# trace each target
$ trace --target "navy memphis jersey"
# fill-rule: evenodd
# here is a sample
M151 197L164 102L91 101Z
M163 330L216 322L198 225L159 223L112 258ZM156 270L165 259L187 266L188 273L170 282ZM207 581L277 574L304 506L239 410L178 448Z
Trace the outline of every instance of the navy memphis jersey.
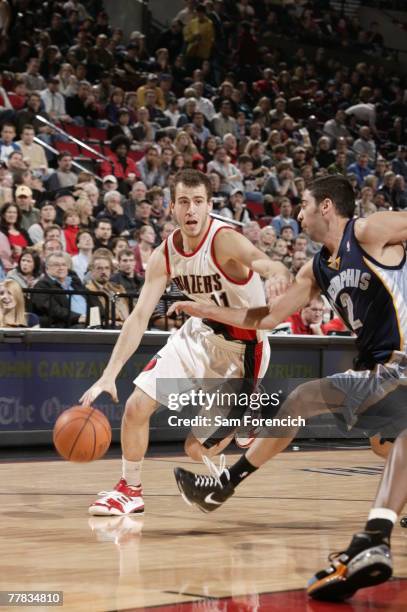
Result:
M332 262L326 246L314 257L313 272L319 286L331 305L357 337L356 342L359 354L358 361L361 367L373 368L376 363L384 363L390 360L394 351L406 352L407 330L407 274L406 253L398 266L387 266L378 262L366 253L359 244L354 233L355 218L346 224L336 260Z

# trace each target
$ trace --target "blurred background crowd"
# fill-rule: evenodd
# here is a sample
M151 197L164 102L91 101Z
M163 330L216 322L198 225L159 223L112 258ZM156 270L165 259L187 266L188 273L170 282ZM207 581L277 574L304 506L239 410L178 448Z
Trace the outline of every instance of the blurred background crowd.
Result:
M348 177L355 190L358 217L384 210L404 210L407 206L406 118L407 114L406 76L400 71L393 51L385 47L378 22L363 29L357 15L343 12L344 3L319 1L281 2L274 0L186 0L168 28L149 35L135 30L126 41L123 32L110 24L103 0L0 0L0 326L83 327L120 327L136 301L152 250L177 227L169 212L170 187L177 170L187 167L198 168L210 176L216 213L231 222L272 259L282 261L294 276L319 247L303 234L295 216L307 183L318 176L340 173ZM283 332L321 334L344 330L320 300L315 300L283 326ZM180 297L177 289L171 284L151 319L152 328L165 329L180 325L180 321L165 318L168 299ZM273 43L277 33L300 42L295 54L285 53ZM390 2L390 7L403 9L403 3ZM342 52L355 60L343 62Z

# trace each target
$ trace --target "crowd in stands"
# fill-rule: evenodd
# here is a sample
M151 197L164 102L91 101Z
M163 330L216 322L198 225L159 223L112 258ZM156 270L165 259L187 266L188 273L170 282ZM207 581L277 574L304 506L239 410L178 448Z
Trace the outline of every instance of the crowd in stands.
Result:
M185 0L185 7L175 16L168 29L152 36L134 30L127 42L121 30L110 25L102 0L1 0L0 5L0 65L0 217L0 316L2 325L39 325L45 327L76 327L121 326L131 309L144 280L146 266L153 249L177 227L169 213L170 187L177 171L188 166L209 174L216 213L238 225L240 231L272 259L284 262L294 275L318 249L302 232L295 215L308 182L319 176L339 173L347 176L355 191L358 216L367 216L377 211L407 209L406 115L407 111L406 81L387 51L377 22L363 30L357 17L346 17L321 0L282 3L275 0ZM320 302L315 301L289 323L300 333L325 333ZM167 327L165 299L157 307L151 325L160 328ZM276 36L297 42L294 53L283 53L274 42ZM353 64L341 60L341 52L354 52ZM177 289L170 284L167 298L180 296ZM81 142L95 150L90 155Z

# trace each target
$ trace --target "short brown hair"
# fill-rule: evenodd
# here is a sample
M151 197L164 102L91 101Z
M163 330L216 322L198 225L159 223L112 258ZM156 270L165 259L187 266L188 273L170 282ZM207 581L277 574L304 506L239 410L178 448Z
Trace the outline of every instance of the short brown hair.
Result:
M185 169L177 172L170 190L171 195L171 199L174 203L175 199L177 185L181 183L189 187L197 187L201 185L204 185L207 195L209 201L212 197L212 189L210 180L208 176L202 172L194 169Z
M123 256L130 257L135 257L135 253L130 249L123 249L125 250L120 251L118 255L118 259L119 263Z

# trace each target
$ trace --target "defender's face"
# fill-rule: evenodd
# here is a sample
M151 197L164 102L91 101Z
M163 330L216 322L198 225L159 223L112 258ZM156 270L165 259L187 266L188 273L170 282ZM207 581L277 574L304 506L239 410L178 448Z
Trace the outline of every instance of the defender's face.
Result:
M310 237L313 240L319 241L320 235L321 219L322 221L321 213L310 190L306 189L304 192L301 203L301 209L297 219L301 224L302 228Z
M204 184L194 187L189 187L180 182L176 187L175 202L171 202L171 210L183 234L191 238L198 237L206 228L209 213L212 209L212 203L208 198Z

